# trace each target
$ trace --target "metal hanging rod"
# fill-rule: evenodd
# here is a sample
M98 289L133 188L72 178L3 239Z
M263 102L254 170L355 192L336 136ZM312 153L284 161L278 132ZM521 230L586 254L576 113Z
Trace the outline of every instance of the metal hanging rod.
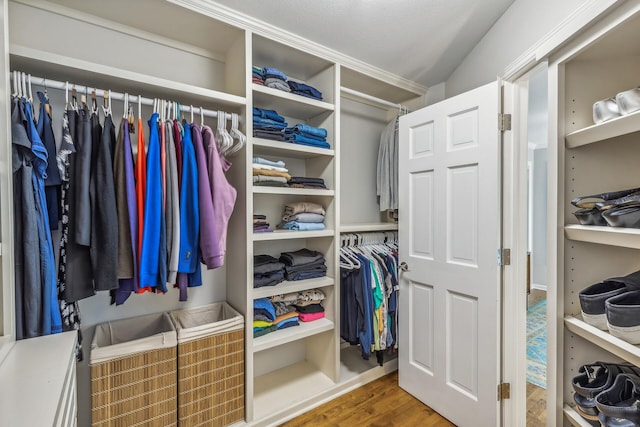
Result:
M95 91L96 96L102 97L110 94L112 100L125 101L125 94L117 92L84 86L68 82L53 80L41 77L36 77L28 74L22 73L28 79L27 84L33 84L42 86L46 88L50 88L62 90L69 90L74 88L79 92L85 93L86 92L90 93ZM186 113L201 114L204 116L218 118L218 112L200 107L196 107L189 105L180 104L181 111ZM128 94L128 99L130 103L138 103L138 99L142 105L154 106L154 99L143 97L139 95L134 95ZM233 115L225 112L225 120L231 120ZM11 79L14 79L14 73L11 73Z
M379 104L406 111L408 111L407 107L400 104L395 103L379 98L351 89L345 87L341 87L341 92L355 96L365 100L368 100Z

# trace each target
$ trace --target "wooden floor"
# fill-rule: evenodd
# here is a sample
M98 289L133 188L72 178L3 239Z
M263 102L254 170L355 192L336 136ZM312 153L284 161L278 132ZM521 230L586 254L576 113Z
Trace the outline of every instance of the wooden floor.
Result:
M395 426L446 427L454 425L427 406L423 404L398 386L398 376L396 372L379 379L333 400L282 425L283 427L322 426L354 426L363 427L367 426L378 427Z
M526 423L527 427L544 427L547 425L546 420L546 389L537 386L527 382L526 388L527 392L527 419Z

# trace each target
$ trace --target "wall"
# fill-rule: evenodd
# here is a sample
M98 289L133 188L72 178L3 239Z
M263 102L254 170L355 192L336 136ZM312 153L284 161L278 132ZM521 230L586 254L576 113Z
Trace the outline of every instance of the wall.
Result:
M504 69L540 39L552 30L572 13L579 6L586 0L516 0L511 6L480 41L446 81L446 97L451 97L495 80Z

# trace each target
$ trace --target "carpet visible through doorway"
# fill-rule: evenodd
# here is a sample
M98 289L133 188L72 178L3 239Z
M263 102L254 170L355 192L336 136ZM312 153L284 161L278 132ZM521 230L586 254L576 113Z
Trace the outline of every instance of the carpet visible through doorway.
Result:
M539 387L546 388L546 358L547 346L546 323L546 311L547 307L546 300L542 300L529 308L527 314L527 381Z

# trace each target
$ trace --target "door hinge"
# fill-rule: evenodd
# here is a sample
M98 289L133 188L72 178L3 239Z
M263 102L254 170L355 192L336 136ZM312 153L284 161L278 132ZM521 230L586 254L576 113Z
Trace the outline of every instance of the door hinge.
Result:
M497 389L497 400L500 401L508 399L510 399L510 383L499 383Z
M499 116L499 120L498 124L499 128L499 131L502 131L511 130L511 114L500 113Z
M510 265L510 249L503 248L499 248L501 249L498 249L498 266L505 266Z

